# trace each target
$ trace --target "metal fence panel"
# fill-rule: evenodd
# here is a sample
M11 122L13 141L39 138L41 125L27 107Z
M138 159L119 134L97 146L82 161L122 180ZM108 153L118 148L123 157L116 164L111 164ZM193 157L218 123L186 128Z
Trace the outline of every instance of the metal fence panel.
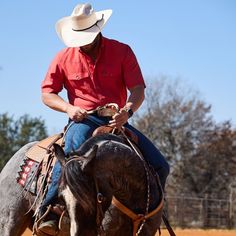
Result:
M166 199L166 203L165 210L167 213L170 222L173 226L185 228L189 227L194 228L231 228L236 226L234 225L236 214L232 213L232 205L233 203L229 200L216 199L202 198L195 198L191 197L181 196L176 197L168 196Z

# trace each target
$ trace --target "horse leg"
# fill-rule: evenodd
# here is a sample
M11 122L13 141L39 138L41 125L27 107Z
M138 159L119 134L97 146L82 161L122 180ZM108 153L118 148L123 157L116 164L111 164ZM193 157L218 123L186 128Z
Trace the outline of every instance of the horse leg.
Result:
M11 186L10 185L6 191L6 186L1 185L0 196L0 212L1 216L0 219L0 235L3 236L20 236L24 231L31 219L32 215L33 214L29 214L25 215L26 212L29 207L28 201L25 199L20 195L14 191L10 190ZM21 190L19 186L14 186L15 189L17 189ZM1 190L5 189L5 191L4 192Z
M23 211L22 214L16 214L16 213L15 209L10 209L7 211L2 215L1 214L0 231L0 235L7 236L21 236L27 227L31 219L31 216L33 215L24 215ZM7 218L3 217L3 215L8 217Z
M8 182L6 180L5 184L1 183L0 196L0 215L1 213L0 222L0 235L3 236L20 236L31 221L32 213L30 213L26 215L27 210L29 209L29 200L25 199L22 193L22 188L16 184L15 182L13 187L9 182ZM9 176L8 180L11 178Z
M126 236L132 236L132 220L121 212L117 208L112 205L111 205L107 211L105 212L105 216L102 222L103 229L104 231L102 234L102 236L121 236L119 235Z

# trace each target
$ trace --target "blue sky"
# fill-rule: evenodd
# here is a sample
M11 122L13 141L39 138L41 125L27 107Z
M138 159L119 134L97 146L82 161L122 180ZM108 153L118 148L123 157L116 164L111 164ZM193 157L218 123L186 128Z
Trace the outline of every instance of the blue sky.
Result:
M229 119L236 125L236 111L235 107L236 95L236 0L152 0L148 1L136 0L122 1L108 0L98 1L90 1L96 10L113 9L113 14L102 33L107 37L116 39L130 45L135 52L145 77L154 77L164 74L173 78L180 77L190 86L194 89L199 90L203 99L212 106L212 113L217 123ZM51 110L41 103L40 85L46 73L49 64L57 52L65 46L57 37L54 28L56 21L62 17L70 15L75 5L81 2L76 1L47 0L34 1L30 0L14 1L9 0L0 2L0 113L6 112L17 117L27 113L34 117L42 117L46 122L50 133L57 132L64 126L67 120L66 115Z

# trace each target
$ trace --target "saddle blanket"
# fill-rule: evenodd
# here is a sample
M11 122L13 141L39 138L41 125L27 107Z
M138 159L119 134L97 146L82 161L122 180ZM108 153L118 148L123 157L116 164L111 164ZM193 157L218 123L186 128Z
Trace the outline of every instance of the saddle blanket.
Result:
M22 160L22 165L21 163L20 168L18 171L17 177L17 181L25 190L30 192L35 195L36 195L39 189L43 190L46 184L50 181L50 177L48 174L54 166L55 160L52 156L53 150L51 149L53 144L56 143L62 145L62 140L63 132L52 136L40 141L34 145L26 152L25 156Z
M25 190L30 192L35 195L36 195L37 187L37 182L39 171L39 162L38 162L27 157L25 157L22 161L22 165L21 163L20 168L18 171L16 179L18 184L20 184Z

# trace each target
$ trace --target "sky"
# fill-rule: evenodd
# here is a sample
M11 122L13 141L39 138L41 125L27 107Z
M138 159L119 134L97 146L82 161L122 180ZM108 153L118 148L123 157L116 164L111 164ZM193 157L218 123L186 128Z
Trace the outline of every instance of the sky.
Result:
M181 78L189 86L195 90L199 91L203 100L212 105L212 115L217 122L222 122L230 119L235 126L236 122L236 111L235 107L236 93L236 0L137 0L121 1L113 0L99 0L90 2L96 11L112 9L113 13L103 31L103 35L130 45L136 55L145 78L155 78L161 75L166 75L171 78ZM83 2L69 0L42 0L38 1L28 0L15 1L9 0L0 2L0 114L7 112L16 118L28 113L31 117L40 117L45 120L49 133L60 132L67 122L67 115L51 110L42 103L40 85L45 76L49 65L56 53L65 47L55 33L55 22L65 16L69 16L76 5ZM66 97L64 92L62 97Z

